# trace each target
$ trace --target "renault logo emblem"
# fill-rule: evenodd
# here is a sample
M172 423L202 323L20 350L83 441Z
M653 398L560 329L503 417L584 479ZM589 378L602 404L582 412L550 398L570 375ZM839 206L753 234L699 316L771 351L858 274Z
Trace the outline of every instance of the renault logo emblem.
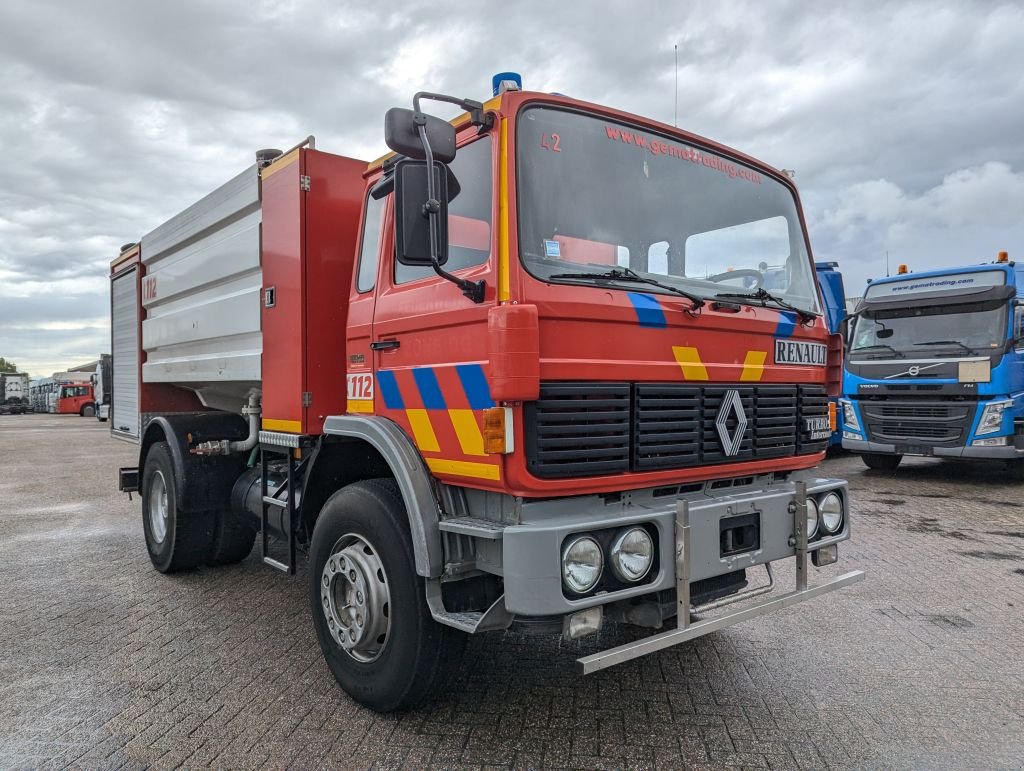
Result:
M730 389L726 393L721 406L717 414L715 424L717 433L724 452L726 456L735 456L739 452L748 423L739 393L736 389ZM736 424L731 434L727 425L730 417L735 417Z

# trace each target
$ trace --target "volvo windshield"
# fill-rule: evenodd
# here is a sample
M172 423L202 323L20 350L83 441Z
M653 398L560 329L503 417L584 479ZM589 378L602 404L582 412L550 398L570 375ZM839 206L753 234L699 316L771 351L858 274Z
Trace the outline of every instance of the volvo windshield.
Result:
M655 284L616 279L630 271L703 299L726 295L724 300L819 313L815 279L793 195L784 184L740 162L664 136L589 115L546 107L527 107L517 123L519 251L527 271L546 282L613 286L657 293L670 291Z
M851 360L878 358L897 358L987 355L1003 348L1007 336L1005 300L986 301L988 302L872 310L865 310L856 317L848 352Z

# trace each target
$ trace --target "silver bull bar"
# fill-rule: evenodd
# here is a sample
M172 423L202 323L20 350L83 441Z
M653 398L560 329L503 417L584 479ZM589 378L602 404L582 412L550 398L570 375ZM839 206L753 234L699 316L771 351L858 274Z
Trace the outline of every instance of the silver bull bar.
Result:
M675 522L676 558L677 628L577 659L577 670L582 674L589 674L702 636L862 581L866 577L863 571L852 571L815 586L808 587L807 556L818 547L808 543L807 522L807 489L805 481L795 483L795 496L790 508L794 517L795 590L753 606L710 619L693 622L691 615L745 600L770 592L774 587L774 577L769 562L765 565L769 580L769 585L741 592L719 601L696 607L690 605L690 536L689 501L678 500Z

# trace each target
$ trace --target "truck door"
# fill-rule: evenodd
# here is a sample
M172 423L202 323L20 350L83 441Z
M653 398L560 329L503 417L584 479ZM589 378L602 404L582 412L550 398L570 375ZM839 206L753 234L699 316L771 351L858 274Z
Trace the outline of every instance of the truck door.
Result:
M495 297L494 234L496 199L493 193L495 174L494 144L487 134L460 148L451 166L462 190L449 206L449 257L445 269L469 280L486 280L486 302L477 304L468 299L456 285L438 276L431 268L399 265L394 258L393 239L385 243L382 253L372 333L378 392L376 410L400 423L413 438L434 474L464 483L473 479L498 480L498 456L484 456L481 430L482 410L492 405L484 371L487 358L487 315Z
M367 194L364 204L359 239L359 248L348 310L347 353L346 371L347 375L347 413L374 413L374 359L371 347L374 312L378 282L381 244L393 243L385 214L390 208L390 196L376 200Z

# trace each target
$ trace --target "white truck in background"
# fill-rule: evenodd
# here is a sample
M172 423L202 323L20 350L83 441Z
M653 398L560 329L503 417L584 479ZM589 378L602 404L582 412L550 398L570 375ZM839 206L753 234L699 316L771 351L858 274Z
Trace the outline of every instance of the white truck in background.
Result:
M93 385L93 391L95 402L95 416L99 422L106 422L110 416L112 387L112 354L101 354L95 372L91 376L91 381Z

